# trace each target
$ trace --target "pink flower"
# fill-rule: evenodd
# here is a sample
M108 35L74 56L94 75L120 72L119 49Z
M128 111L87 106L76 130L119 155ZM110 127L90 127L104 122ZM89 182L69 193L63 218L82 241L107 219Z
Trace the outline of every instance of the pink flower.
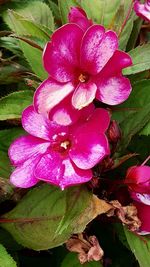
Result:
M136 192L137 193L146 194L150 194L150 166L144 166L140 165L142 166L134 166L130 167L127 171L127 176L126 174L125 182L129 187L130 191Z
M148 0L144 3L146 4L141 4L140 1L136 0L135 1L134 6L134 10L136 13L136 15L144 19L144 20L148 20L146 21L150 22L150 0Z
M134 204L136 207L138 212L138 216L142 224L141 225L139 232L139 234L143 235L150 234L150 215L149 217L150 211L150 205L146 205L142 203L138 202L134 202Z
M70 11L68 15L68 18L70 23L74 23L78 25L85 31L91 26L92 26L93 23L92 20L90 20L88 19L86 14L84 10L78 7L71 7Z
M130 81L126 78L122 76L122 69L131 65L132 63L130 56L126 53L118 50L118 39L115 32L111 31L105 31L104 27L99 25L93 25L85 32L76 24L69 23L56 30L54 34L52 35L51 40L46 46L44 50L43 57L44 66L50 77L41 84L37 90L34 97L34 105L37 112L42 113L47 113L60 103L63 104L63 100L68 96L70 97L71 101L69 105L74 109L80 110L92 103L95 97L102 102L111 105L119 104L127 99L131 91ZM69 119L73 119L71 115ZM66 111L69 112L70 108Z
M88 182L92 177L92 168L107 155L109 154L109 145L105 133L108 127L110 120L108 112L104 109L97 109L92 112L90 117L87 111L88 117L87 119L84 113L84 118L80 119L77 123L71 126L61 126L49 120L44 116L35 112L33 106L30 106L24 110L22 117L22 122L23 128L30 134L25 136L20 137L12 143L9 149L9 156L12 163L16 168L10 177L11 183L18 187L27 188L34 185L41 180L59 186L63 189L66 187L73 185Z
M150 219L148 215L150 212L150 166L146 166L140 165L142 166L133 166L128 169L127 174L125 179L125 183L128 185L130 193L131 196L134 201L134 204L137 208L138 212L138 216L141 221L142 224L140 228L139 234L149 234L150 232Z

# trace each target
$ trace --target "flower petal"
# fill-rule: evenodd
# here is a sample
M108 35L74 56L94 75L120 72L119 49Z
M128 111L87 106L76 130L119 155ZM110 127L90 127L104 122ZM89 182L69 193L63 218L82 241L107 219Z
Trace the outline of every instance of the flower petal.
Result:
M97 91L96 98L102 102L107 104L110 105L115 105L119 104L123 102L128 98L130 94L132 89L131 86L129 79L128 79L124 77L121 74L116 76L107 78L105 77L100 79L96 81L95 80L98 89Z
M75 76L75 70L78 65L79 65L79 61L80 45L83 34L83 31L78 25L69 23L71 24L66 24L58 29L59 30L56 30L52 36L52 41L47 44L44 50L43 56L44 66L46 70L50 75L52 77L58 81L64 83L62 82L67 82L72 80Z
M144 204L146 205L150 205L150 194L142 194L133 192L129 192L131 193L132 200L133 198L134 200Z
M90 124L89 128L91 128L98 133L103 133L107 130L110 123L110 116L107 110L102 108L96 108L91 114L90 118L89 116L88 124Z
M145 183L149 181L150 181L150 166L133 166L128 169L125 181L125 183L131 184L133 183L140 184Z
M145 4L140 3L138 0L135 0L134 5L134 10L136 13L136 15L140 17L149 22L150 22L150 2L148 2L148 0L145 2Z
M96 94L97 88L95 84L96 83L90 82L86 83L80 83L79 85L74 92L72 98L72 104L75 108L80 110L81 109L84 107L88 106L94 99Z
M82 169L89 169L93 167L101 160L107 155L110 153L109 149L109 145L107 139L104 134L100 133L98 133L95 129L91 127L90 123L85 123L85 124L77 129L74 133L72 140L72 146L69 152L70 157L72 160L77 166L78 167Z
M45 114L47 113L58 104L68 95L74 90L74 87L72 83L63 83L65 84L59 83L50 78L46 80L37 88L37 89L34 95L34 106L37 112Z
M70 11L68 15L68 18L70 23L74 23L76 24L85 31L94 23L91 22L93 21L88 19L86 14L84 10L78 7L71 7Z
M76 109L72 106L71 101L72 95L70 95L63 100L50 111L49 116L50 120L55 121L57 124L62 125L69 125L76 122L80 116L82 112Z
M36 165L40 159L41 158L36 156L29 158L26 162L25 160L24 164L16 168L12 174L11 174L10 178L10 182L17 187L23 188L27 188L31 187L39 182L39 181L34 175L34 169Z
M34 173L37 178L37 179L41 180L57 185L59 185L60 177L63 175L64 167L62 167L62 160L59 154L55 153L54 153L51 151L49 151L49 153L43 156L37 165Z
M142 204L144 203L134 202L134 204L136 207L138 211L138 217L140 220L142 224L140 228L140 229L139 233L143 234L147 234L150 233L150 215L149 217L150 211L150 206L148 205Z
M116 33L112 31L108 31L105 33L105 28L99 25L92 25L86 32L83 38L81 46L81 68L85 71L91 74L95 75L101 71L105 65L113 55L115 51L118 47L118 39Z
M92 171L90 170L82 170L77 167L70 159L66 159L62 161L65 168L64 173L61 180L60 181L59 185L62 189L62 190L67 187L70 186L87 182L92 179Z
M37 156L42 154L45 153L49 145L50 145L49 142L46 142L41 139L28 135L29 136L24 136L20 137L13 142L10 147L8 153L11 161L13 165L17 165L21 164L32 156L37 155Z
M132 65L132 60L130 56L126 53L122 51L118 50L116 50L112 57L110 59L105 66L99 75L101 75L101 77L111 77L115 76L119 73L121 73L122 69L126 68L127 67Z
M46 140L51 140L54 134L64 131L67 132L67 128L65 127L60 126L53 122L49 120L44 116L35 112L33 106L30 106L24 110L22 116L22 125L25 130L32 135L43 139Z

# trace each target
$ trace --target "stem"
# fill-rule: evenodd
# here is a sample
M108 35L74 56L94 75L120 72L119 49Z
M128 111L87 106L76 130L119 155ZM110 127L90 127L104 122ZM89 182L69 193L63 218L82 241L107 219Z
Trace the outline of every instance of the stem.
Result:
M118 34L118 36L119 38L127 22L132 11L134 0L132 0L131 5L129 9L126 17L124 21Z
M144 166L150 159L150 154L146 159L141 165L142 166Z

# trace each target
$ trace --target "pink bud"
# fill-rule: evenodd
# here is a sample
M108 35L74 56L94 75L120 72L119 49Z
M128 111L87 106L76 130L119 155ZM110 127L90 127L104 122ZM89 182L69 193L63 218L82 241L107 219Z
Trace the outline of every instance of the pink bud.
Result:
M108 137L110 141L110 142L115 143L117 143L121 138L121 131L116 121L114 120L113 120L110 125L110 126L108 130Z

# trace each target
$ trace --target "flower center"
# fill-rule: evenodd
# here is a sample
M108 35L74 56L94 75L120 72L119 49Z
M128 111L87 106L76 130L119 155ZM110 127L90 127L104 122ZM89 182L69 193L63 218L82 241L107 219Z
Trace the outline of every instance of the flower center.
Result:
M85 73L81 73L78 78L78 79L81 83L85 83L88 82L89 78L89 75Z
M52 147L53 151L57 152L61 154L67 153L71 146L71 142L68 137L66 133L61 133L54 135L53 138L51 145L51 149Z

